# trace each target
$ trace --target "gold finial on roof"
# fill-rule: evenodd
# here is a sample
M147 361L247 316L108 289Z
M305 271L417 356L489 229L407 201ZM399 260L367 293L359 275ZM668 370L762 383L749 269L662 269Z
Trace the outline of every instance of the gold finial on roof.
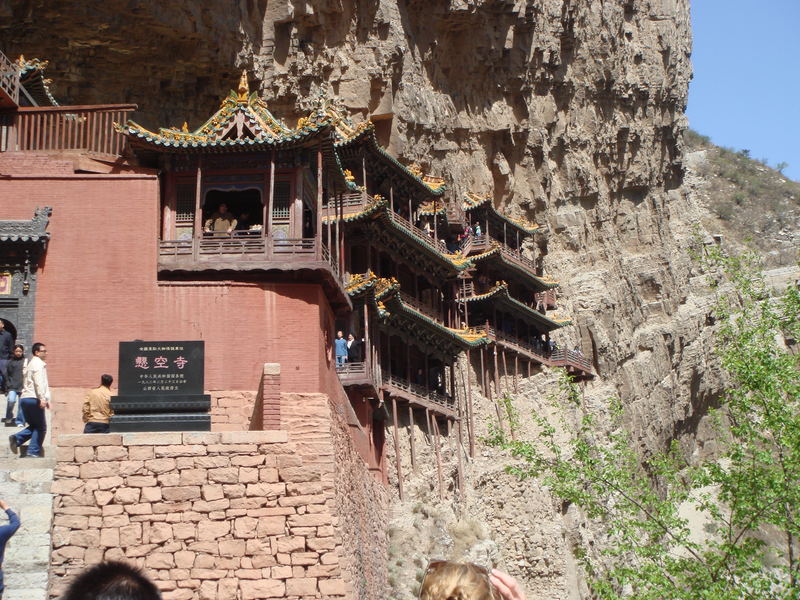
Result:
M346 181L350 182L355 180L355 178L350 169L344 169L344 174Z
M246 69L242 71L242 73L238 88L238 101L247 101L249 94L249 85L247 73Z
M184 132L189 133L188 122L186 121L185 120L182 126L181 131Z
M307 117L302 117L298 119L297 125L296 129L301 129L308 125L310 121Z
M26 60L23 54L20 54L17 60L17 64L20 66L24 66Z
M422 170L419 164L417 163L413 163L408 167L408 171L414 175L419 178L421 178L422 174Z

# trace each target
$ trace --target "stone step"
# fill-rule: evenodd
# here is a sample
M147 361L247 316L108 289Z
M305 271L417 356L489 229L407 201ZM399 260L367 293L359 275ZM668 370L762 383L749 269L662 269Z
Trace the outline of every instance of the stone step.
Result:
M3 568L6 588L3 598L7 600L47 600L48 575L51 549L52 506L53 500L50 492L56 466L55 449L48 445L43 446L43 458L26 458L22 447L21 456L10 451L7 437L19 429L0 427L0 433L5 434L7 438L0 440L0 495L20 517L21 527L6 546Z

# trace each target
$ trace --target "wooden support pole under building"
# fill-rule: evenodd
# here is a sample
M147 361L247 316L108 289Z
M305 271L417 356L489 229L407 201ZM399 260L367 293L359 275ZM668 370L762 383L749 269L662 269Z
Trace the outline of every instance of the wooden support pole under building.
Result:
M401 467L401 462L399 442L397 406L396 398L392 396L393 427L394 435L395 460L398 483L398 488L400 500L404 500L404 496L403 477Z
M426 406L425 410L426 430L428 438L429 443L433 446L433 439L431 429L431 424L430 411Z
M393 213L394 211L394 203L393 186L390 186L390 208Z
M437 465L437 475L440 499L444 499L444 490L442 464L440 450L440 438L438 422L434 414L432 417L432 422L435 440L435 454Z
M481 381L481 391L482 395L488 397L486 389L486 379L485 356L486 346L482 346L480 350L480 359Z
M493 351L494 367L495 391L496 395L499 399L501 395L499 374L498 355L497 342L494 343Z
M315 240L315 245L317 253L317 260L321 260L322 256L321 246L322 244L322 206L323 196L322 173L322 154L321 143L317 150L317 212L316 225L314 234Z
M505 221L503 224L503 242L505 246L508 246L507 239L507 229Z
M456 425L458 434L457 455L458 483L459 494L464 494L464 472L462 452L462 422L460 419Z
M502 356L503 370L503 377L506 382L505 387L506 393L507 395L509 391L508 378L508 371L506 355L506 350L501 351Z
M473 401L471 389L471 361L470 350L467 348L466 355L467 360L466 379L466 392L467 396L465 404L466 405L469 448L469 456L474 459L475 445L473 411Z
M527 375L529 379L531 376L531 369L532 361L530 360L528 360L527 365Z
M270 174L268 196L268 205L266 208L266 213L267 219L264 223L265 232L265 236L273 236L274 193L275 183L276 157L276 151L273 147L270 160Z
M415 433L414 428L415 424L413 408L410 403L408 406L409 426L409 432L410 444L411 456L412 470L416 473L416 461L415 438Z

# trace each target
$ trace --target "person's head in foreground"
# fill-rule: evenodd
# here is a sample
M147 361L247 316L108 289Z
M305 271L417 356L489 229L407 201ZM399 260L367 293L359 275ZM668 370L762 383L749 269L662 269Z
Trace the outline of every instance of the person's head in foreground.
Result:
M470 563L459 563L448 561L430 561L421 585L419 596L420 600L525 600L525 596L514 579L508 575L495 569L491 573L483 567Z
M126 563L113 561L108 561L94 566L84 571L75 578L60 600L162 600L159 590L139 569Z

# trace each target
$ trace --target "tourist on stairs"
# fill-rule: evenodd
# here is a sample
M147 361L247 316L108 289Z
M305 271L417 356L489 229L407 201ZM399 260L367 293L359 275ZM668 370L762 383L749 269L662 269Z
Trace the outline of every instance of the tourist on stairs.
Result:
M50 393L46 369L45 359L47 351L45 345L41 343L35 343L32 348L33 357L31 358L25 371L24 382L21 397L20 404L27 427L19 432L10 436L9 441L11 451L17 453L18 447L30 440L27 452L28 457L36 458L41 457L43 443L45 439L47 428L45 410L50 407Z

